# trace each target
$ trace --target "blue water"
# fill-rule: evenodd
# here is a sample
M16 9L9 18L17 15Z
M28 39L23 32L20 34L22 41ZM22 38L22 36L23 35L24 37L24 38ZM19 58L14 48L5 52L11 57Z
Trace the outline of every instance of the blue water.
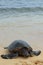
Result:
M9 21L10 22L9 18L10 20L12 18L13 21L15 17L24 17L25 19L24 15L25 16L27 17L25 18L30 17L30 18L34 17L34 15L36 20L38 15L38 19L39 17L42 18L43 16L43 0L0 0L0 22L4 21L2 22L4 22L7 17L7 21L8 19ZM2 19L3 19L3 20L2 21Z
M5 7L10 8L15 8L28 7L43 7L43 0L0 0L0 8L7 8Z

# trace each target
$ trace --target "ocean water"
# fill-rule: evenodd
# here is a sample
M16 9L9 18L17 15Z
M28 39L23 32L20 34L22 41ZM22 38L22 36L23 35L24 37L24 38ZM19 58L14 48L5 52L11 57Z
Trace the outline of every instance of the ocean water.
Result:
M43 47L43 0L0 0L0 45L2 46L6 46L10 44L8 43L10 43L16 39L20 39L28 41L32 46L33 48L37 49L41 49L42 51Z
M7 22L10 22L11 23L11 21L14 23L15 23L15 21L17 22L17 21L19 21L21 18L23 22L25 20L27 21L28 20L28 22L30 23L30 22L39 22L40 23L40 22L43 22L42 20L43 20L43 0L0 0L0 25L1 23L4 23L4 22L7 23ZM36 21L33 20L35 19ZM19 17L21 17L19 18ZM25 19L23 20L23 19ZM31 21L29 22L29 21Z

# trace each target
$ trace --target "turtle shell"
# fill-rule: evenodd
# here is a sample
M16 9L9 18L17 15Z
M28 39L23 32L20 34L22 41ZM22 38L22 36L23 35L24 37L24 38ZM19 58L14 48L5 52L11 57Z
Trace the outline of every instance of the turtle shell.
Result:
M32 50L32 49L29 44L25 41L21 40L16 40L10 44L7 48L9 51L12 51L17 49L18 50L24 47L30 49L28 50Z

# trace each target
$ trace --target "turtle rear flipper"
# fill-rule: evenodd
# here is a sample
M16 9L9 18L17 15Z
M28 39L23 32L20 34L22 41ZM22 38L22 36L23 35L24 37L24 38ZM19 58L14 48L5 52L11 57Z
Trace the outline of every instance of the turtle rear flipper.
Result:
M33 51L33 54L37 56L40 55L41 51L40 50L38 51Z

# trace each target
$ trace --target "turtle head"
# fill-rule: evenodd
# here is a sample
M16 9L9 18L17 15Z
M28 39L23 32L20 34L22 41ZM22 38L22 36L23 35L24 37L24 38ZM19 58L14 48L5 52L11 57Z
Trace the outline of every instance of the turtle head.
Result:
M37 51L33 51L33 54L37 56L40 55L41 51L39 50Z

